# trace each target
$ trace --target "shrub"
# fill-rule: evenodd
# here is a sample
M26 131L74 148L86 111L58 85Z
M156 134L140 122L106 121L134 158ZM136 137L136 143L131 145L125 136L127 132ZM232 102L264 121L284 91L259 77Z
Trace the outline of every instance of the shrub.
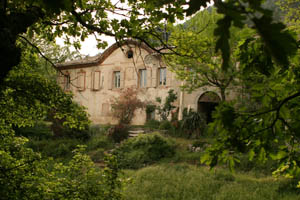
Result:
M47 117L52 123L51 128L54 134L54 136L59 137L67 137L83 139L87 139L89 138L88 131L90 123L90 120L88 119L88 115L85 111L86 108L72 101L72 99L70 99L65 102L64 101L62 107L62 111L67 113L63 115L61 114L57 111L58 110L52 109L48 112Z
M181 124L181 128L186 131L187 131L188 137L190 137L194 134L197 136L195 137L199 137L201 133L203 133L206 126L206 123L204 117L199 113L191 110L188 112L184 113L183 118Z
M151 104L147 104L146 107L146 117L147 121L154 119L155 115L156 105Z
M91 137L101 134L102 132L104 136L104 134L105 130L103 126L99 125L91 125L88 130L88 134L90 138Z
M107 136L103 135L98 135L91 137L89 141L87 143L87 150L89 151L94 150L100 148L106 149L110 149L114 146L112 141Z
M113 100L112 107L112 113L114 117L118 120L119 124L130 124L131 121L134 116L134 113L136 109L144 107L144 103L136 97L138 92L135 88L128 88L124 90L123 90L118 98L114 98Z
M159 129L160 125L160 122L159 121L154 119L152 119L148 120L145 124L145 127L147 127L151 129Z
M39 122L38 122L32 127L29 126L25 127L17 127L15 128L15 132L17 136L23 136L38 139L47 139L52 137L53 135L53 133L50 128L50 125L45 122L41 121Z
M172 123L166 120L165 120L161 122L159 128L161 130L171 130L172 128Z
M139 168L152 163L158 161L163 158L173 156L175 153L175 144L172 140L168 139L157 133L152 133L154 134L142 135L137 137L131 138L122 143L121 143L120 147L115 150L114 153L118 158L120 163L120 167L125 168Z
M176 108L177 107L173 106L173 102L176 101L177 97L177 93L174 93L174 90L172 89L168 91L168 95L165 100L163 105L160 97L157 97L156 100L157 104L158 103L162 105L156 106L156 108L162 120L168 120L168 118L171 112L174 108Z
M112 127L108 130L108 137L112 139L113 141L118 143L122 141L123 140L127 139L129 135L129 131L128 133L129 127L127 125L121 124L117 124L119 125L116 125Z
M72 152L77 146L78 145L82 144L82 141L77 139L67 138L60 138L53 140L49 139L37 140L32 139L25 145L28 147L32 149L36 152L40 152L43 156L58 158L64 157L63 158L71 157L72 153Z
M102 161L105 155L104 152L106 151L102 148L100 148L90 153L89 154L93 162L98 162Z

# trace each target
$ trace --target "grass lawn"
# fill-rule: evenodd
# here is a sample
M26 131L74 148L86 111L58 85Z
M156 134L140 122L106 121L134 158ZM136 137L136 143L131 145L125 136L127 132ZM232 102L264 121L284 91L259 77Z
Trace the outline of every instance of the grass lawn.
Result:
M237 172L233 174L226 168L220 166L210 171L206 166L201 166L199 162L202 152L191 152L188 147L193 144L197 144L209 141L209 138L202 138L198 140L167 136L169 139L175 142L175 154L170 157L164 158L151 164L136 170L123 170L125 178L130 180L124 191L124 198L127 200L225 200L234 200L238 199L245 200L300 200L300 189L295 189L295 183L287 179L276 180L270 175L275 165L271 162L263 164L257 163L250 163L246 160L242 161L241 165L237 167ZM53 157L57 160L67 162L72 156L72 150L79 144L83 144L87 146L86 152L98 166L103 167L102 162L105 152L108 152L115 147L115 143L108 139L103 130L98 128L91 129L90 133L91 137L85 141L72 138L53 138L48 134L44 134L43 127L36 130L23 130L23 132L27 131L29 136L38 131L39 135L32 137L27 145L35 151L41 152L44 157ZM144 155L142 151L137 155ZM145 147L145 145L140 146Z
M210 171L207 167L199 167L192 165L181 163L176 164L162 164L150 166L137 170L126 170L125 175L131 179L125 191L125 199L132 200L205 200L238 200L236 199L245 200L293 200L300 199L300 193L297 189L293 189L289 180L276 180L269 176L265 176L258 178L248 173L237 174L233 174L226 169L218 168Z

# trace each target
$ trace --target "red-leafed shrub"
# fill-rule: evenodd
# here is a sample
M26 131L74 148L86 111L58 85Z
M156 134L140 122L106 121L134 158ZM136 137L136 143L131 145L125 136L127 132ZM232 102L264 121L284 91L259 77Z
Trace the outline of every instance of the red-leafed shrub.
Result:
M131 121L134 116L134 112L138 109L140 108L144 108L145 104L139 99L137 98L137 94L138 92L136 88L125 88L127 89L123 90L118 98L114 98L113 101L112 106L113 116L117 119L119 124L130 124Z

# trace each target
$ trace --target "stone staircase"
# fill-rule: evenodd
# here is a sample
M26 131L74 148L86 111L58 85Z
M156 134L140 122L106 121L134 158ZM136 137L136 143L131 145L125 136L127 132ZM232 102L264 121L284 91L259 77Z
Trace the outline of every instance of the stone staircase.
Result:
M140 134L144 134L147 132L142 128L139 127L135 128L136 127L132 128L128 131L129 133L129 137L135 137L139 135Z

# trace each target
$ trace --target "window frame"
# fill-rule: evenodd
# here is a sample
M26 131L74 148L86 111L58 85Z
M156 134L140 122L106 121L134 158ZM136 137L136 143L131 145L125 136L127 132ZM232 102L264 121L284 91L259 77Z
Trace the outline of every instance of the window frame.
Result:
M144 88L148 87L147 86L147 69L139 69L139 87Z
M158 81L158 85L161 86L166 86L167 84L167 68L165 67L161 67L163 68L159 68L158 73L159 76Z
M113 84L114 88L120 88L121 86L121 72L119 71L114 71L113 75L114 85Z
M71 73L67 72L62 76L64 77L64 81L63 88L65 91L69 91L71 88L71 79L70 74Z

